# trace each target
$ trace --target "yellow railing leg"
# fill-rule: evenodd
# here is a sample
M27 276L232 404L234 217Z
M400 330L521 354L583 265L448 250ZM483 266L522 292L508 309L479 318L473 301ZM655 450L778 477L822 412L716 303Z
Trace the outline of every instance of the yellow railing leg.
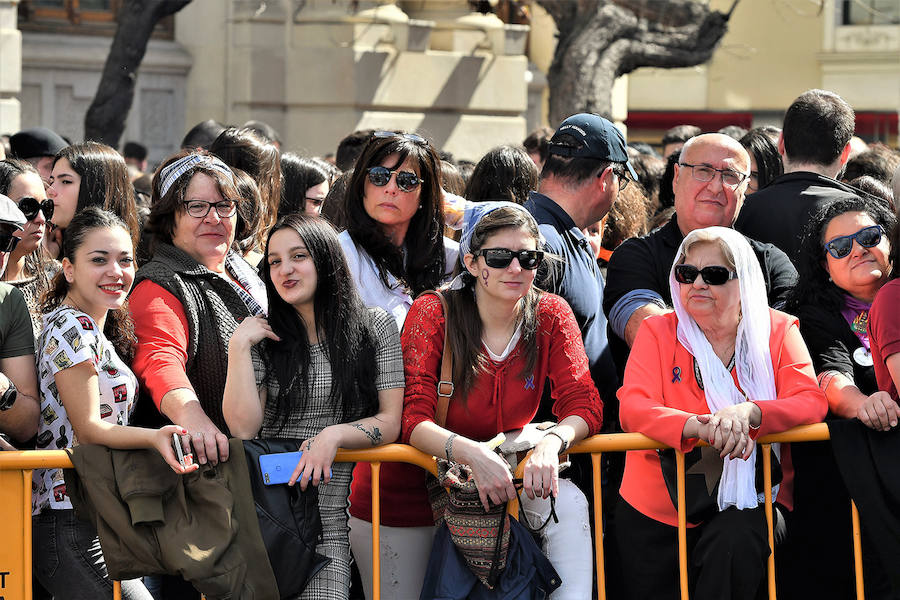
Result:
M601 480L601 453L591 453L592 467L594 510L595 538L595 555L597 574L597 587L600 600L606 600L604 549L603 514Z
M856 588L856 594L857 600L865 600L863 569L861 542L861 533L859 515L855 502L851 501L851 510L852 532L854 555L854 565Z
M767 526L767 530L770 553L768 559L768 571L767 576L769 600L776 600L775 557L774 526L774 519L772 491L772 481L771 448L770 444L762 444L764 484L765 512Z
M680 591L681 600L689 600L687 562L686 515L685 470L685 457L683 452L676 450L676 481L677 485L678 537L679 573Z
M372 596L373 600L380 600L380 582L381 578L380 549L380 462L372 462L371 467L372 505L372 571L373 591Z
M113 600L121 600L121 585L120 581L113 581Z

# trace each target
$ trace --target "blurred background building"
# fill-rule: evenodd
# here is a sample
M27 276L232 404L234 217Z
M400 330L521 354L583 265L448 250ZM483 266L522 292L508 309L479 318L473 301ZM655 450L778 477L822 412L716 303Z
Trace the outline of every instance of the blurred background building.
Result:
M520 142L530 130L546 123L546 77L555 42L553 22L536 3L502 0L492 3L497 14L479 14L468 0L193 0L185 9L159 23L139 72L135 99L122 140L139 140L150 148L153 163L177 148L186 129L209 117L231 125L254 119L266 121L281 133L284 148L314 154L330 153L344 134L362 128L400 128L420 131L458 158L475 159L495 144ZM896 147L900 101L900 0L740 0L720 48L708 64L688 69L642 69L616 82L612 116L628 128L629 139L658 143L664 129L688 122L710 131L728 125L780 124L784 109L803 90L819 86L840 93L857 110L857 133L867 141L882 140ZM82 140L84 115L94 96L123 0L0 0L0 133L38 125L49 126L74 141ZM712 7L727 10L732 0L711 0Z

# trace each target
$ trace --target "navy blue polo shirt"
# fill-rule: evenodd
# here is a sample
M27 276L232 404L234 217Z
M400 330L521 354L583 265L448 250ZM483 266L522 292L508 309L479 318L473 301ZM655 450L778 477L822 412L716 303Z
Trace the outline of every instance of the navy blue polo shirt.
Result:
M587 239L565 210L548 197L536 192L531 192L526 207L535 218L546 241L545 250L561 257L563 262L553 264L552 272L538 283L541 288L563 297L571 306L581 331L593 380L605 404L609 406L615 402L615 393L620 385L607 340L607 320L602 308L603 303L604 281Z

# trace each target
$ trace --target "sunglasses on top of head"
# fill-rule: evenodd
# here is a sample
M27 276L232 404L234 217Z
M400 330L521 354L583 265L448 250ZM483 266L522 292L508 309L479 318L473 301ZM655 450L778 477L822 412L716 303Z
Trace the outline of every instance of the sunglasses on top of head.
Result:
M490 248L478 250L473 253L474 257L483 256L488 267L495 268L507 268L511 263L513 258L517 259L521 268L528 270L534 270L541 264L545 252L537 250L525 250L515 251L504 248Z
M422 137L416 134L408 133L401 133L384 130L373 132L373 137L380 138L388 138L395 137L413 142L419 144L427 144L427 141Z
M722 285L733 279L737 279L738 276L736 272L723 266L709 266L699 269L695 266L687 264L680 264L675 267L674 274L677 282L683 284L693 284L699 275L706 284L714 286Z
M836 237L824 244L824 248L830 255L836 259L841 259L847 257L852 251L853 240L855 239L859 245L865 248L871 248L878 245L882 238L884 231L880 225L872 225L864 228L850 235Z
M424 181L411 171L406 171L392 170L383 166L376 166L368 169L368 179L374 185L380 187L386 186L390 181L392 174L396 173L396 182L399 189L405 192L410 192L416 188Z
M48 199L40 201L32 197L23 197L18 202L18 207L28 221L35 219L38 213L42 211L46 220L51 220L54 213L54 204L52 200Z

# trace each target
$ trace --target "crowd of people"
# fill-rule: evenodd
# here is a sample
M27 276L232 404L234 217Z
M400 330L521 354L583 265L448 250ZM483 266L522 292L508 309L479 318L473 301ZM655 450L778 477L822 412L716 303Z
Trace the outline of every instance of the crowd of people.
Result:
M0 179L0 448L64 449L86 444L157 451L174 472L188 479L230 459L229 439L293 438L301 452L288 484L317 490L322 533L315 550L330 560L307 584L301 598L372 597L374 565L380 563L381 598L420 598L436 530L425 470L406 463L381 467L381 556L372 556L372 474L369 464L334 463L336 451L399 442L470 469L484 511L519 498L525 520L544 524L538 543L558 575L551 598L585 599L596 595L592 536L605 536L610 598L679 598L673 451L637 450L603 459L604 533L593 531L591 461L566 452L572 444L600 432L639 432L687 454L689 579L693 599L756 599L761 592L769 553L758 437L814 422L854 419L874 435L891 436L900 422L900 318L896 311L900 273L900 151L854 138L854 110L835 93L810 89L788 106L782 126L705 132L686 124L667 131L658 147L627 141L613 123L598 115L579 113L514 145L497 146L475 162L458 161L415 132L364 130L347 135L333 156L307 157L283 150L278 133L263 122L229 128L210 119L189 130L179 151L148 172L146 147L131 141L121 152L96 142L71 143L39 127L8 136ZM848 484L829 443L774 445L777 582L783 597L849 598L853 589ZM63 469L37 469L32 483L35 598L107 598L112 590L97 529L76 517ZM124 599L200 598L192 584L178 575L156 573L121 582ZM548 423L525 461L521 482L487 441L536 421ZM867 598L900 598L897 578L881 547L867 539L864 513L863 546Z

